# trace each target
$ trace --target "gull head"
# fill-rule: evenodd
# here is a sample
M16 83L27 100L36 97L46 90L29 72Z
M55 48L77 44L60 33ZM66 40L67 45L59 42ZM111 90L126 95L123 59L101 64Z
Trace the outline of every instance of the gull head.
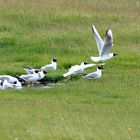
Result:
M98 69L101 69L99 70L103 69L103 65L98 65Z
M45 71L42 72L45 74L47 74L47 72Z
M35 70L35 74L36 73L40 72L40 70Z
M119 55L117 53L113 53L113 56Z
M83 66L89 64L88 62L83 62L79 65Z
M90 64L87 62L83 62L84 65Z
M45 71L41 69L37 69L36 68L35 73L42 73L47 74L47 71Z
M52 60L53 62L57 62L57 59L53 58Z

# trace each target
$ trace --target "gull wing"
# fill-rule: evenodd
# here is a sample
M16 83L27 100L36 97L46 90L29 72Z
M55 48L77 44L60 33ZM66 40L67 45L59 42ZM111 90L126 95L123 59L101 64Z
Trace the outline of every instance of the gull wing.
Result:
M62 75L65 77L75 74L75 72L73 71L69 71L66 73Z
M28 74L30 75L21 75L20 78L23 78L21 79L26 80L34 78L34 75L32 74Z
M28 74L33 74L35 71L35 69L30 69L24 68L24 69L27 73Z
M11 83L11 82L18 81L18 79L9 75L0 75L0 80L3 80L7 79L7 81Z
M107 30L106 35L104 41L105 42L101 53L101 57L106 56L108 56L110 52L110 50L113 45L113 37L112 32L109 28L109 30Z
M98 65L96 64L86 64L85 66L84 64L84 69Z
M108 43L110 44L105 44L103 47L101 54L101 57L106 56L108 56L110 52L111 46L112 48L112 43Z
M5 79L9 80L11 78L7 77L9 76L3 75L1 77L0 75L0 80L5 80Z
M78 69L79 69L80 65L73 65L75 66L71 66L69 70L70 71L74 71Z
M83 77L83 78L92 79L98 78L96 77L98 76L96 72L93 72L88 74L84 76Z
M99 57L101 55L102 47L103 49L104 42L97 31L94 25L92 27L92 31L94 35L96 42L99 53Z
M33 74L35 70L36 69L32 69L31 67L23 65L23 67L27 74Z
M51 64L47 64L49 65L42 66L41 69L42 70L47 71L45 70L53 69L53 65Z

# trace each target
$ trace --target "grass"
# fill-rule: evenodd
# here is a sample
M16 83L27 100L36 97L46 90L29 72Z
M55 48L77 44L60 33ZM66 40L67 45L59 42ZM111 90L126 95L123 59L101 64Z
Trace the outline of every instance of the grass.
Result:
M10 90L0 91L0 139L7 140L44 140L48 139L57 140L83 140L87 139L104 140L140 140L140 122L139 120L140 114L139 110L140 106L139 81L140 65L140 50L139 46L140 42L140 33L139 0L120 0L116 1L110 0L105 1L101 0L100 3L96 0L74 0L43 0L39 1L35 0L14 0L12 1L0 1L0 54L1 58L0 65L0 74L6 74L15 75L25 73L21 65L26 64L36 68L46 64L55 56L58 60L58 69L54 72L50 72L45 76L50 80L61 80L61 84L50 89L38 88L24 88L21 90ZM83 61L90 61L90 56L98 54L95 41L92 34L91 27L93 23L103 38L106 28L112 28L114 39L114 47L110 50L118 53L118 56L106 62L102 78L98 80L86 80L79 77L62 79L62 74L67 71L69 66L75 64L79 64ZM85 71L86 73L96 69L92 68Z

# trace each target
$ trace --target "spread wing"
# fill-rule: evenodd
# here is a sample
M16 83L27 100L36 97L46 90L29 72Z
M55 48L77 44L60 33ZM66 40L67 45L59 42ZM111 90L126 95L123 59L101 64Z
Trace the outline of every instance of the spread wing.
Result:
M112 32L109 28L109 30L107 30L106 35L104 41L105 42L103 46L103 48L101 54L102 57L105 56L109 55L111 47L113 46L113 37Z
M104 42L97 31L94 25L92 27L93 34L95 38L97 46L99 53L99 57L101 55L102 47L103 49Z
M86 64L85 66L84 64L84 69L98 65L96 64Z
M105 44L103 47L103 49L101 53L102 58L104 56L105 56L109 55L111 47L112 47L112 43L108 43L110 44Z

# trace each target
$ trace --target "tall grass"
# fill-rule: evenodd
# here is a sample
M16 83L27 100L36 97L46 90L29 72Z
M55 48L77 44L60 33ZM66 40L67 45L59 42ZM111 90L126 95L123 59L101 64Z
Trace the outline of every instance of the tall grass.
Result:
M140 97L139 91L140 55L140 39L140 19L139 14L140 4L139 0L120 0L116 1L110 0L105 1L103 0L45 0L20 0L4 1L0 0L0 74L6 74L15 75L25 73L21 65L26 64L36 68L48 64L53 57L58 58L58 69L54 72L49 71L45 78L54 80L58 79L62 80L60 85L49 89L43 88L24 88L21 90L12 90L0 91L0 139L7 140L17 139L28 140L44 140L48 139L71 140L83 140L87 139L106 140L127 140L129 139L136 140L140 139L140 130L139 111L140 105L139 101ZM103 38L107 28L112 28L114 39L114 45L111 51L119 54L118 56L106 62L103 72L102 78L98 80L86 80L79 77L62 79L62 74L67 71L70 65L79 64L83 61L87 61L91 63L90 56L94 56L98 55L96 44L92 34L91 27L93 23ZM85 71L87 73L96 70L96 68L92 68Z

